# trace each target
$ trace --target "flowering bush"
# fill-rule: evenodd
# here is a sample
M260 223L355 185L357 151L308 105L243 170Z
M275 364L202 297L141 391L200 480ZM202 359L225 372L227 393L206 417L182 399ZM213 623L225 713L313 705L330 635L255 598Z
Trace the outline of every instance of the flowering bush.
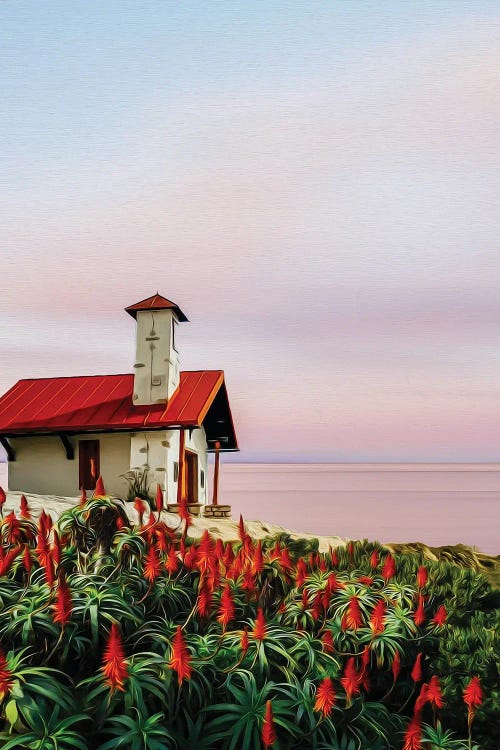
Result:
M98 495L65 512L55 524L44 512L35 523L24 498L19 514L9 513L0 523L0 747L45 750L147 749L252 750L256 748L336 750L417 750L474 748L496 750L499 741L491 733L498 710L498 594L479 572L450 563L425 561L419 554L392 554L378 543L352 542L319 554L317 542L292 540L285 535L257 542L249 536L241 520L238 543L223 543L206 533L196 542L164 523L160 499L154 512L144 507L140 526L131 526L120 504L105 496L102 487Z

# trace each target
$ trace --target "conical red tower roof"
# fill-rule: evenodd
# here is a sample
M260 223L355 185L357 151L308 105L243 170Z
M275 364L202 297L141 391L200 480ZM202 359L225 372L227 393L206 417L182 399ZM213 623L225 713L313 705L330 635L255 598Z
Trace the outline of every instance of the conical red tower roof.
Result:
M165 298L157 292L156 294L139 302L125 308L125 311L135 319L137 315L137 311L147 310L151 311L167 309L170 309L174 311L179 321L184 322L189 321L185 315L175 303Z

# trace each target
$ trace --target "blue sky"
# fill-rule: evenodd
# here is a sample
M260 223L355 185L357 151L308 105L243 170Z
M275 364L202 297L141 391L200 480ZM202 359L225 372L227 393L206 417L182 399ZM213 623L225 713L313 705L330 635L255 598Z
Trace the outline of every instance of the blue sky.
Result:
M244 460L497 460L499 451L500 329L498 225L499 17L497 4L486 2L309 2L281 3L3 2L0 8L3 43L3 142L2 313L0 391L21 377L130 371L134 331L122 308L158 290L185 308L192 323L181 330L182 366L225 368Z

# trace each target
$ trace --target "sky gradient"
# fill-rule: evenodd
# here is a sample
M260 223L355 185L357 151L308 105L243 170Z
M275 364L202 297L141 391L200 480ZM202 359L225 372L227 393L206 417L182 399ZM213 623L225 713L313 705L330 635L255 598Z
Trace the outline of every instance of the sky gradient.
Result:
M500 253L498 245L500 12L495 2L245 2L231 3L125 2L2 2L2 192L0 392L22 377L131 372L134 354L134 322L122 308L158 291L178 303L192 322L181 325L178 343L183 369L224 368L243 461L500 461Z

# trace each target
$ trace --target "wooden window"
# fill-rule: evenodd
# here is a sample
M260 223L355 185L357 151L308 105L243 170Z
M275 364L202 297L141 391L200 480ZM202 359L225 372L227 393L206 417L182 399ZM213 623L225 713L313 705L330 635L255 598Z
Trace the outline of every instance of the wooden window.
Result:
M79 487L88 490L94 490L96 485L97 479L100 474L100 448L98 440L79 440Z
M185 471L186 491L188 502L194 503L198 502L198 455L192 451L186 450L185 453Z

